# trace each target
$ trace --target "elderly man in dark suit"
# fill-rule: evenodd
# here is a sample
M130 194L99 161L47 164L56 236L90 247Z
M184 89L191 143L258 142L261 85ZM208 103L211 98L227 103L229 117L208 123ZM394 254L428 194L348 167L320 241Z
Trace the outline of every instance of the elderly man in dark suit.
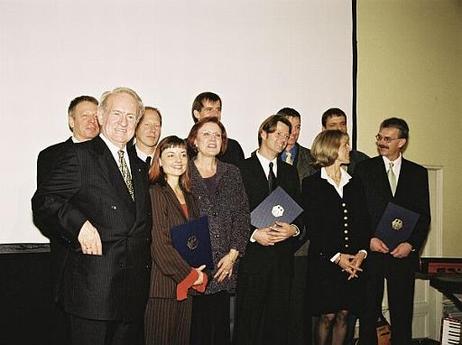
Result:
M294 242L300 233L301 223L301 217L292 224L278 222L272 226L258 229L252 228L252 234L246 248L246 254L241 260L239 268L237 287L237 319L236 340L237 345L288 344L288 335L290 288L293 270L293 258ZM280 115L273 115L266 119L259 128L258 139L260 146L254 155L238 164L242 177L251 210L255 209L271 192L276 185L284 189L295 201L300 202L299 183L297 172L295 168L277 158L286 145L291 131L291 123L284 117Z
M98 120L101 127L101 135L91 140L71 147L63 153L49 177L40 184L32 200L34 216L42 226L57 225L70 248L65 264L61 290L65 312L69 315L71 344L87 345L108 344L143 344L143 317L149 286L150 258L150 219L148 212L147 184L145 166L132 154L127 152L126 144L134 134L135 128L144 111L143 102L133 90L126 88L118 88L103 94L98 110Z
M305 345L309 343L311 339L311 318L307 312L306 295L306 283L307 259L309 243L306 238L305 232L300 237L299 242L300 248L294 253L294 274L292 284L292 288L290 306L290 325L289 340L291 345ZM298 140L301 128L301 114L296 110L290 107L286 107L279 110L278 114L283 116L288 119L292 126L292 130L285 149L280 154L278 158L296 167L301 185L301 181L306 177L312 175L316 170L313 165L313 159L309 149L299 144Z
M99 127L96 115L97 111L98 102L94 97L83 95L75 98L70 102L68 109L68 124L72 134L66 141L50 146L40 152L37 161L37 186L41 184L47 178L61 156L67 150L75 143L83 142L94 138L99 132ZM51 259L51 263L53 283L53 298L54 304L52 308L52 321L53 329L50 333L50 343L60 345L67 342L67 327L65 315L63 313L61 303L59 299L60 282L64 268L64 263L68 252L64 242L60 236L61 232L58 226L43 226L37 225L45 236L50 239Z
M420 217L409 238L394 248L388 248L384 242L373 234L370 243L370 256L367 260L367 278L366 311L361 318L360 331L360 343L364 345L372 345L377 344L376 321L381 312L384 284L384 279L387 279L387 289L392 331L392 345L411 345L414 290L415 281L414 272L417 267L418 257L429 231L430 216L428 174L425 168L404 158L401 154L408 142L409 129L407 124L404 120L397 118L388 118L381 123L379 132L376 137L379 156L369 159L358 164L356 168L356 175L360 178L364 185L369 212L371 217L372 231L374 232L389 201L418 213Z

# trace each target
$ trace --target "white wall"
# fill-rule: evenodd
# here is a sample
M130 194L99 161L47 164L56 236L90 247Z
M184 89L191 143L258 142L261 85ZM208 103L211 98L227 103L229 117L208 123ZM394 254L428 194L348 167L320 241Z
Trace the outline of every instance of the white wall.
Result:
M239 140L247 155L256 147L257 129L262 120L284 106L292 106L303 115L301 143L308 146L320 128L320 114L330 106L341 107L351 114L352 104L352 25L351 2L343 0L312 0L158 1L141 0L137 1L103 0L99 1L43 0L32 1L0 0L0 113L3 132L1 136L2 154L0 196L1 208L0 243L46 242L31 222L30 199L35 189L35 165L38 152L47 146L65 140L69 135L66 110L71 99L82 94L98 96L104 91L119 86L130 86L138 92L146 104L158 107L164 115L163 135L176 134L185 138L192 124L190 109L193 98L202 91L214 91L223 98L223 121L231 137Z

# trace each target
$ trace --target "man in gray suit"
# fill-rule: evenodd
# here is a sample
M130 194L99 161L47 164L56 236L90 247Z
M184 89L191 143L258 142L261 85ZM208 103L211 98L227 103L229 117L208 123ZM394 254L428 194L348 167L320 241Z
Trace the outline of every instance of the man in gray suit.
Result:
M298 245L301 247L294 253L294 273L292 281L290 304L290 321L289 344L296 345L308 344L311 337L311 319L308 315L305 299L306 293L306 282L307 256L309 244L304 233L300 236ZM281 115L288 119L292 126L292 130L285 149L279 156L279 159L288 163L296 167L299 177L300 186L303 179L316 171L312 164L313 160L309 149L299 144L298 142L301 126L301 116L299 112L292 108L286 107L278 110L278 115Z

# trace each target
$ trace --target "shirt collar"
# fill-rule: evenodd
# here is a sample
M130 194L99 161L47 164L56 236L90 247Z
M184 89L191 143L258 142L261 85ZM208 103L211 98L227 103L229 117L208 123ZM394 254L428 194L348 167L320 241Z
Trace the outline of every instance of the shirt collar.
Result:
M393 164L393 169L395 173L400 171L400 169L402 162L402 154L400 153L398 158L393 161L389 160L387 157L383 156L382 157L387 171L388 171L390 163L392 162Z
M100 138L105 142L117 164L118 166L119 164L119 158L118 151L122 150L123 152L124 150L124 158L129 168L130 168L130 164L128 155L127 151L127 147L125 144L123 148L120 148L112 143L109 139L104 136L104 134L100 133Z
M336 184L333 179L329 177L325 168L326 167L322 167L321 170L321 178L325 179L330 184L335 188L339 195L343 198L343 187L347 184L348 184L350 179L352 178L350 174L345 170L341 168L340 170L341 172L341 177L339 185Z
M264 170L266 176L268 176L269 170L269 163L272 162L273 164L273 171L276 177L277 175L277 158L276 156L273 160L269 160L265 157L260 154L258 150L256 151L256 155L258 159Z

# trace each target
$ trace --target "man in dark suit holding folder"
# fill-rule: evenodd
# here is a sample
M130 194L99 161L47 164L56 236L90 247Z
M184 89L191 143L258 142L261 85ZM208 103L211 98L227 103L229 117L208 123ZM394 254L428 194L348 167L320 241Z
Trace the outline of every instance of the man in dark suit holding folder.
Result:
M301 224L298 217L292 224L278 222L274 225L258 228L252 227L251 237L246 248L246 255L240 260L237 288L237 325L235 335L237 345L260 345L267 344L280 345L287 344L289 315L290 287L293 269L293 261L294 241L300 232ZM253 210L278 186L284 189L290 197L300 204L299 182L296 168L278 159L279 155L285 147L291 131L291 123L284 117L280 115L273 115L266 119L260 127L258 135L259 149L249 158L238 164L249 201L250 210Z
M430 219L428 180L428 174L425 168L403 158L402 153L408 142L409 129L407 124L404 120L397 118L388 118L381 123L379 132L376 136L376 140L379 156L369 159L358 164L356 168L355 175L359 176L364 185L373 232L377 231L377 226L388 203L391 202L419 214L418 221L408 239L400 244L395 248L390 248L379 238L372 234L370 242L370 256L367 260L367 282L366 309L360 320L360 345L377 345L376 321L381 312L384 284L384 279L387 279L387 289L392 331L392 345L411 345L413 308L415 277L414 273L417 266L418 256L428 234Z

